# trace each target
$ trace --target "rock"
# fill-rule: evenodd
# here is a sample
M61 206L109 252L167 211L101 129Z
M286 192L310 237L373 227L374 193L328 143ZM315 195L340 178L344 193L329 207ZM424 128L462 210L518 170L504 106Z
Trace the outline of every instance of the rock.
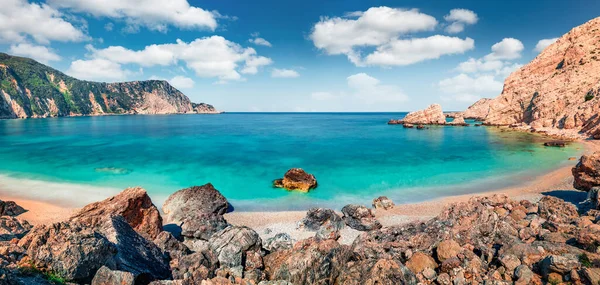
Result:
M579 163L572 169L572 173L574 177L574 187L579 190L588 191L592 189L593 187L600 186L600 152L596 152L591 155L583 155L580 159Z
M554 272L553 272L549 274L548 275L546 278L550 284L559 284L563 282L563 278L562 275Z
M27 210L18 205L13 201L4 201L0 200L0 216L18 216L26 212Z
M174 237L171 233L164 231L157 236L154 242L158 247L160 249L168 254L172 260L180 258L185 255L191 254L190 249L185 245Z
M591 203L592 207L595 209L600 210L600 187L593 187L588 193L588 199Z
M247 227L232 226L214 235L209 241L209 246L212 251L216 253L219 263L221 267L232 268L241 267L246 271L263 268L263 263L261 253L262 240L255 231Z
M32 229L32 227L27 221L16 218L12 216L0 216L0 241L9 241L13 239L20 239Z
M549 141L544 143L544 146L555 147L564 147L566 146L566 142L564 141Z
M589 284L600 284L600 268L584 268L582 271L583 276L589 281Z
M298 224L298 228L317 232L317 237L321 239L337 239L339 236L339 232L344 226L344 222L340 216L336 214L333 210L324 208L311 208L307 213L306 217L301 220Z
M113 258L117 253L117 248L104 236L93 229L76 223L70 223L62 222L49 225L43 225L35 228L22 239L18 243L21 247L25 248L32 265L43 271L59 273L64 279L80 282L90 282L98 269L104 265L109 265L114 266Z
M409 113L400 121L402 124L423 125L442 125L446 124L446 119L441 107L439 104L432 104L425 109Z
M512 275L516 268L520 266L521 262L517 256L510 254L505 254L507 255L503 255L500 259L501 264L505 267L508 272Z
M556 222L565 224L569 224L579 217L579 215L576 206L570 203L564 201L558 198L550 196L545 196L540 200L538 208L539 216L545 219Z
M515 268L514 275L519 281L523 282L523 284L531 284L529 283L533 278L534 274L533 272L528 266L524 265L520 265Z
M456 116L451 122L447 123L447 125L458 126L469 126L469 124L467 124L462 116Z
M438 266L434 259L430 256L421 252L415 252L406 263L406 265L412 272L416 274L421 273L426 269L436 269Z
M272 252L289 249L293 247L294 240L292 238L289 234L285 233L279 233L274 236L266 240L264 244L264 247L267 251Z
M541 261L539 265L541 273L545 277L549 276L552 273L557 273L561 275L564 275L568 273L573 269L577 269L580 267L580 263L576 257L563 256L553 255L549 255Z
M336 280L335 284L359 285L366 284L416 284L416 277L409 269L397 261L389 259L382 259L378 260L364 260L356 262L350 262L348 268L342 271L340 275Z
M347 205L342 208L342 213L344 214L343 219L347 226L360 231L370 231L375 229L379 229L383 226L375 219L373 212L369 209L361 205Z
M443 261L447 259L455 257L459 254L462 249L461 247L456 241L452 240L444 240L438 244L436 251L437 253L437 257L439 261Z
M294 168L287 171L282 179L278 179L273 182L273 186L280 188L284 188L288 190L294 190L302 192L307 192L317 187L317 181L314 175L306 173L303 169L299 168Z
M107 221L101 222L101 227L97 230L107 238L118 252L113 256L110 268L130 272L134 274L137 278L147 278L150 280L159 280L171 278L171 273L169 265L169 259L154 243L147 240L135 231L133 229L122 216L107 217Z
M114 215L118 215L123 216L126 221L134 230L147 239L155 239L162 230L163 221L158 210L151 200L144 189L137 187L126 189L117 195L100 202L93 203L86 206L70 217L70 221L80 222L91 226L95 226L107 216Z
M121 271L114 271L103 265L96 273L90 285L135 285L135 276L129 272Z
M170 195L163 207L167 222L181 226L182 230L182 235L186 237L207 240L215 233L224 229L229 225L222 215L228 210L228 203L224 196L209 183L202 186L195 186L180 190Z
M191 284L198 284L203 280L211 278L215 276L214 272L218 267L218 261L216 255L211 251L207 250L202 252L197 252L180 257L172 262L173 273L173 278L177 280L185 280Z
M463 113L462 111L462 116L466 119L484 120L487 117L492 99L486 98L482 98L469 107Z
M296 284L333 284L337 277L345 270L344 268L352 254L348 246L340 245L336 240L324 240L313 238L297 242L292 249L279 251L269 254L264 257L265 271L271 280L284 280Z
M539 54L536 58L507 77L504 83L502 94L489 102L488 114L485 119L486 123L492 125L507 125L524 123L536 128L544 128L559 134L575 134L582 132L590 135L599 127L600 121L597 115L600 111L597 94L600 86L600 74L596 71L600 70L595 39L600 35L600 18L596 18L571 30Z
M379 197L374 199L372 205L375 209L382 209L387 210L393 208L395 204L394 203L392 200L385 196L381 196Z

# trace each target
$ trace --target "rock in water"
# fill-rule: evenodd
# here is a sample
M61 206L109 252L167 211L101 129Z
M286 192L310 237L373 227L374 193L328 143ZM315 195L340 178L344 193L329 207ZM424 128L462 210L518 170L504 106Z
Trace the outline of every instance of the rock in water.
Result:
M544 146L555 147L564 147L566 146L566 142L564 141L549 141L551 142L546 142L545 141Z
M592 189L593 187L600 186L600 152L596 152L591 155L583 155L580 159L579 163L572 169L572 173L574 177L574 187L579 190L588 191Z
M181 226L183 236L194 239L208 240L213 234L226 228L229 225L223 217L227 210L229 205L224 196L209 183L202 186L195 186L177 191L168 198L163 207L163 212L165 213L167 222Z
M438 104L433 104L426 108L426 109L413 112L409 113L401 120L402 124L421 125L442 125L446 124L446 118L442 110L442 107Z
M364 206L360 205L347 205L342 208L342 213L344 214L343 219L347 226L360 231L369 231L382 228L382 225L376 220L372 211Z
M372 206L376 209L382 209L387 210L393 208L395 204L394 203L392 200L385 196L381 196L373 200Z
M469 124L467 124L462 116L456 116L451 122L447 123L447 125L458 126L469 126Z
M0 216L17 216L22 214L26 212L26 210L12 201L4 201L0 200Z
M144 189L137 187L126 189L117 195L100 202L93 203L86 206L73 215L70 220L76 222L80 222L92 226L96 226L100 221L105 220L106 216L117 215L124 217L128 224L141 235L150 240L155 239L162 230L163 221L158 210L151 200Z
M274 186L280 188L284 188L288 190L296 190L302 192L307 192L317 187L317 181L314 175L306 173L303 169L299 168L294 168L289 170L285 173L284 178L275 180L273 183Z

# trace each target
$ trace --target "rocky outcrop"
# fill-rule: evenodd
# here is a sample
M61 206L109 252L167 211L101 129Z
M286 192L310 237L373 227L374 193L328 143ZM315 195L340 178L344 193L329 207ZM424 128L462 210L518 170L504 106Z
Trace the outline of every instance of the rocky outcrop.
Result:
M438 104L432 104L425 109L409 113L405 117L400 120L392 120L387 124L399 124L422 125L442 125L446 124L446 117L442 111L442 107Z
M369 231L382 228L382 226L376 219L374 214L371 209L369 209L364 206L351 204L352 205L347 205L342 208L343 218L344 222L351 228L361 231Z
M114 83L103 83L78 80L66 75L59 71L30 59L0 53L0 119L92 115L121 114L162 114L185 113L218 113L213 106L204 103L196 104L166 81L155 80Z
M108 216L122 216L133 229L146 238L151 240L157 237L162 230L162 226L163 222L158 210L151 200L144 189L137 187L126 189L119 194L103 201L90 204L81 209L70 218L71 221L78 222L94 227Z
M572 168L572 173L574 177L574 187L579 190L588 191L592 189L593 187L600 186L600 152L597 152L590 155L583 155L580 160L576 166Z
M451 122L447 123L448 125L457 126L469 126L469 124L467 124L462 116L455 116L453 120Z
M492 99L486 98L482 98L469 107L465 111L460 114L466 119L484 120L487 116L489 112L490 104L492 101Z
M208 240L215 233L224 229L229 225L223 217L228 208L228 202L215 187L209 183L202 186L195 186L177 191L168 198L163 206L163 211L166 216L166 222L181 226L182 231L181 234L187 238L194 239Z
M31 230L32 226L28 222L14 217L8 216L0 216L0 241L9 241L15 238L21 238Z
M0 200L0 216L18 216L26 212L26 210L20 206L15 203L14 201L4 201Z
M215 253L219 262L220 268L228 270L231 276L242 278L248 278L256 280L262 279L260 271L263 267L263 262L261 249L262 247L262 241L258 234L252 229L245 227L232 226L214 235L209 241L211 251Z
M373 208L378 209L388 210L394 207L395 205L393 201L387 197L385 196L381 196L379 197L374 199L372 204Z
M301 220L298 224L298 228L316 232L316 237L320 239L333 239L335 240L339 238L339 232L344 226L344 222L340 216L331 209L321 208L311 208L307 213L306 217Z
M283 188L289 190L293 190L303 192L307 192L317 187L317 181L314 175L306 173L303 169L298 168L294 168L287 171L282 179L278 179L273 182L274 187Z
M525 124L537 130L546 129L555 130L560 129L563 133L580 132L590 136L597 132L600 125L600 102L598 96L600 89L600 49L597 44L600 34L600 18L596 18L570 31L540 53L533 61L514 72L505 80L504 87L501 95L485 104L489 104L488 113L484 120L486 124L501 125ZM484 104L480 103L484 109Z

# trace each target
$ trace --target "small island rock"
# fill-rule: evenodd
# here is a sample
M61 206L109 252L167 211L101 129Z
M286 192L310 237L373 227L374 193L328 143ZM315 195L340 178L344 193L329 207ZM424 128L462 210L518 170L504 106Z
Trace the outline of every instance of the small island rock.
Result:
M303 169L299 168L294 168L287 171L282 179L278 179L273 182L273 186L280 188L284 188L288 190L296 190L302 192L307 192L317 187L317 181L314 175L307 173Z

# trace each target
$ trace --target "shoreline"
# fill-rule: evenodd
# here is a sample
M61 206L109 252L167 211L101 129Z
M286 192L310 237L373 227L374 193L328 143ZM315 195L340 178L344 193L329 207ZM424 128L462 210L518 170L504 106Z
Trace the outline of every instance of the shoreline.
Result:
M502 193L513 199L537 201L542 197L544 193L555 191L570 191L565 195L577 195L579 191L575 190L572 185L573 179L571 172L572 165L563 165L558 168L534 177L530 180L516 185L490 191L481 191L474 193L445 196L415 203L398 204L392 209L375 211L375 215L384 227L394 225L404 224L417 221L426 221L437 215L450 203L465 202L475 196L485 196ZM296 229L296 223L305 216L306 211L267 211L237 212L225 213L225 219L233 225L251 227L264 239L274 236L278 233L285 232L291 235L296 241L310 237L315 233ZM58 222L66 219L75 212L78 208L68 206L64 204L46 201L42 199L37 200L20 198L16 195L11 195L3 191L0 186L0 200L14 201L29 211L18 217L36 225ZM361 232L346 227L341 232L340 243L350 244ZM600 142L590 141L581 141L584 147L584 153L587 154L600 150ZM96 199L94 201L102 200L118 193L106 193L105 197ZM369 197L373 199L377 197Z

